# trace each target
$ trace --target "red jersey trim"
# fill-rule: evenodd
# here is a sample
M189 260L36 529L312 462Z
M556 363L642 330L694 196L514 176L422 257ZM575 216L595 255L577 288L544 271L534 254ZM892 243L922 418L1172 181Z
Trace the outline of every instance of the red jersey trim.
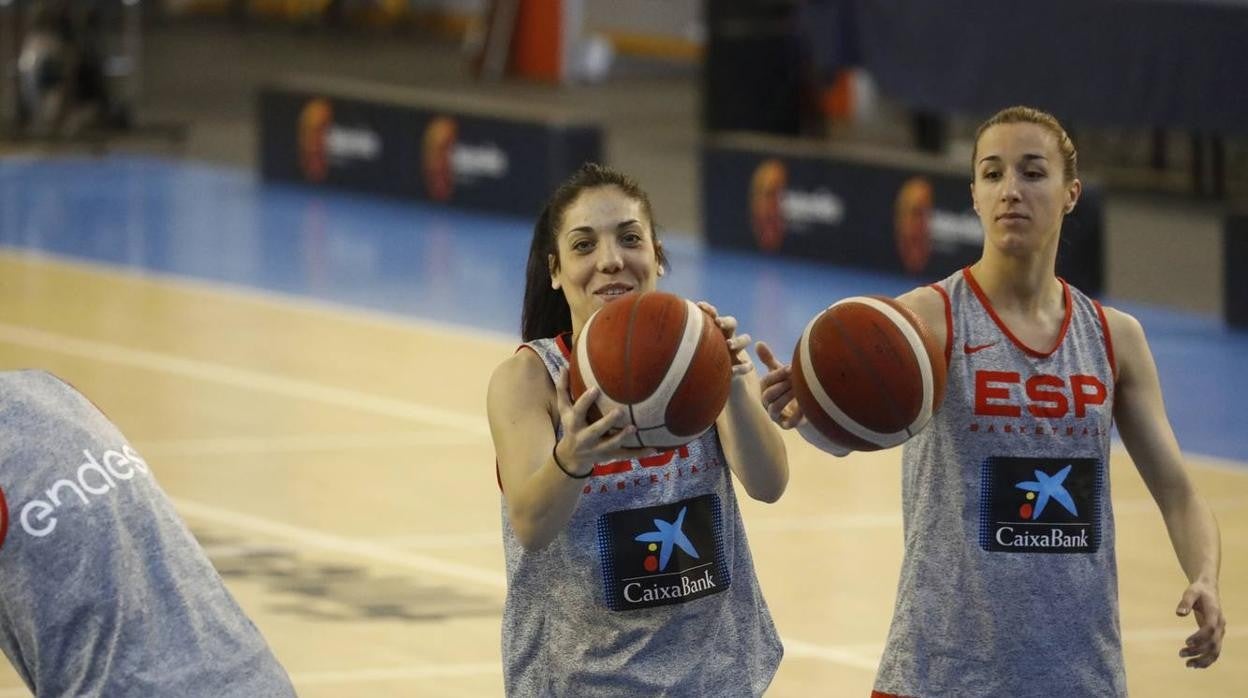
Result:
M942 298L944 304L946 328L946 340L944 354L947 366L951 364L951 359L953 343L953 323L952 316L951 301L947 293L943 287L935 283L929 285L929 287L937 291Z
M1039 351L1028 346L1015 336L999 317L992 306L990 301L977 282L968 266L963 268L963 275L971 289L993 321L1007 338L1016 346L1027 354L1039 358L1046 358L1053 355L1061 346L1065 339L1073 316L1073 307L1071 291L1068 284L1059 276L1058 280L1062 285L1065 310L1063 322L1056 342L1053 347L1046 352Z
M6 539L9 526L9 514L6 497L0 488L0 547L2 547Z
M571 360L571 350L566 342L570 337L570 333L565 333L556 336L554 339L558 348L566 360ZM496 480L501 493L503 489L498 461L495 462ZM536 350L527 344L520 344L515 351L517 353L523 350L527 349L537 354Z
M1093 304L1097 312L1103 331L1108 361L1111 368L1111 374L1116 383L1118 375L1113 343L1112 337L1106 316L1102 306L1098 301L1092 300Z
M572 353L570 345L568 343L571 337L570 333L563 333L555 337L555 342L566 361L570 361L572 357Z

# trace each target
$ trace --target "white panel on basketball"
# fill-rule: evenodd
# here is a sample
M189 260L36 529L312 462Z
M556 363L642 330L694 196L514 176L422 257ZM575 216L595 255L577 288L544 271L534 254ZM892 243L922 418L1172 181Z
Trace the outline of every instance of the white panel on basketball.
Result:
M589 352L588 348L592 325L597 317L597 313L593 313L583 327L580 335L585 340L576 342L575 349L577 353L577 363L580 369L581 376L587 391L594 388L599 388L599 396L596 403L601 413L605 414L618 407L626 414L630 413L629 406L614 400L601 390L599 383L594 373L593 365L589 358ZM621 444L626 447L639 447L640 445L635 436L625 439Z
M645 445L683 443L688 438L675 436L666 427L666 410L668 403L683 378L696 351L703 328L704 314L692 301L685 300L687 308L684 331L677 351L659 386L648 396L640 402L632 406L616 401L601 390L597 401L600 411L605 414L615 407L619 407L627 414L638 431L622 443L626 447L641 447ZM593 370L588 347L596 312L587 322L580 335L587 339L576 344L577 360L586 389L600 387Z
M869 297L850 297L834 303L829 309L848 303L862 303L878 310L893 323L906 338L920 367L923 386L923 401L918 415L907 428L896 432L877 432L859 423L847 415L827 393L819 381L813 366L809 344L809 336L816 321L821 317L822 312L810 321L803 332L801 357L803 374L807 377L807 385L822 409L840 426L855 436L884 448L890 448L904 442L920 427L930 419L934 387L934 380L926 349L919 334L906 318L886 303Z
M684 376L697 348L701 334L704 313L691 302L686 299L686 314L684 330L680 343L669 367L660 383L652 393L634 406L634 422L638 429L649 429L665 426L667 405Z

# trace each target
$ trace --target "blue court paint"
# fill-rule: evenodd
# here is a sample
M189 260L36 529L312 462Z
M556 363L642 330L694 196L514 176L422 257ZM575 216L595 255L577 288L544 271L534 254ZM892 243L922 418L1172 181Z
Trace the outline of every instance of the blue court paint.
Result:
M113 157L0 160L0 245L51 253L133 269L210 280L518 336L523 270L533 222L308 188L262 183L253 173L154 158ZM672 268L660 286L686 297L707 300L740 320L742 329L787 355L810 317L831 302L850 295L875 294L898 295L914 285L903 278L795 260L707 249L685 237L666 240ZM1118 304L1143 322L1159 367L1171 417L1183 448L1189 451L1248 462L1248 442L1243 415L1248 412L1248 375L1240 367L1248 352L1248 333L1227 330L1218 319L1129 304Z

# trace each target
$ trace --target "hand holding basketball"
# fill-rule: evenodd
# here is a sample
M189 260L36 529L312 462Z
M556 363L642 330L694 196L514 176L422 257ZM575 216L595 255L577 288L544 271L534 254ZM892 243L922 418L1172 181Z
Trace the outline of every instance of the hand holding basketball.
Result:
M759 358L769 370L761 380L763 406L776 424L785 429L795 428L803 421L804 417L801 407L795 398L792 381L791 366L780 362L766 343L761 341L754 345Z
M588 414L600 391L596 388L589 389L573 403L568 386L568 370L560 373L556 383L557 404L563 435L554 450L559 466L577 475L588 471L594 464L638 457L638 449L628 449L621 444L637 430L627 420L622 409L618 407L613 408L594 422L588 423Z
M623 443L633 447L673 448L692 441L712 427L728 401L733 373L733 361L725 335L735 330L735 320L727 318L721 327L712 315L686 299L668 293L651 291L623 296L606 304L588 318L577 339L569 364L569 383L572 397L579 397L589 388L598 387L595 403L604 413L619 407L628 423L636 428Z
M728 351L732 358L732 376L739 376L750 372L753 368L753 364L745 350L751 340L750 334L736 335L738 324L736 318L732 316L720 316L716 308L707 302L701 301L695 304L711 317L726 339Z

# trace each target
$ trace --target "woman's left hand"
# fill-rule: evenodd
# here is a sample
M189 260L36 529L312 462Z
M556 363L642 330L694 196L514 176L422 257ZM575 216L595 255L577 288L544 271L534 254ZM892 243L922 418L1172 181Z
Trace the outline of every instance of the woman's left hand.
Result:
M1216 586L1201 581L1193 582L1185 591L1175 613L1183 618L1194 611L1199 630L1187 638L1185 646L1179 652L1180 657L1187 658L1186 666L1190 668L1206 668L1215 662L1220 655L1226 622L1221 609L1219 594Z
M746 350L751 341L749 334L737 335L737 320L731 316L720 316L716 308L705 301L700 301L695 304L713 319L725 338L729 352L732 358L732 369L734 377L747 374L755 368Z

